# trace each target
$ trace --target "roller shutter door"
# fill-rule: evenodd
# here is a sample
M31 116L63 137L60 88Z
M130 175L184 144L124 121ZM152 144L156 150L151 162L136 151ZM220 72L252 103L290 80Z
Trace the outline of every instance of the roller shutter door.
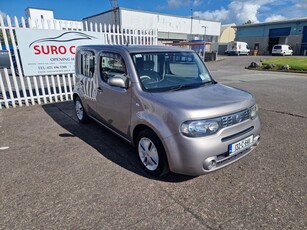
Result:
M307 51L307 26L304 26L303 32L303 36L301 50L301 54L302 56L305 52L306 55Z
M287 27L285 28L280 28L274 29L270 29L269 36L270 37L281 37L288 36L290 34L291 28L292 27Z

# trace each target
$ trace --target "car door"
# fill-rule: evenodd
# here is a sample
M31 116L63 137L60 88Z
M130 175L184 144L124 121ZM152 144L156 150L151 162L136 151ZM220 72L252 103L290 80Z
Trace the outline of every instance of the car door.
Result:
M120 54L115 52L106 51L99 54L98 61L99 75L97 75L98 79L98 88L97 97L96 110L99 116L99 120L116 131L125 136L128 136L130 124L131 110L131 88L123 88L111 86L108 83L108 79L115 76L128 80L128 75L127 70L124 59Z
M83 104L87 109L87 113L88 111L89 115L94 115L95 111L94 111L96 95L97 93L95 89L97 89L96 72L98 71L95 71L96 67L96 63L95 59L96 59L94 50L86 49L84 50L79 50L81 51L77 54L78 56L78 63L77 78L78 79L77 83L77 87L80 91L79 90L79 95L81 96Z

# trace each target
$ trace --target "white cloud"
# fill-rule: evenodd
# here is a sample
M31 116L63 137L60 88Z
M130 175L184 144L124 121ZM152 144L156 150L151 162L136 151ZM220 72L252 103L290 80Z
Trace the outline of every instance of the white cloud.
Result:
M0 11L0 15L1 15L3 19L6 19L7 15L5 12Z
M228 17L229 11L223 8L219 9L221 10L209 11L202 12L200 11L195 11L193 15L202 19L205 19L215 21L225 21Z
M297 0L296 2L295 0L295 4L294 7L297 8L303 9L307 9L307 1L303 0Z
M168 7L175 8L180 8L178 7L182 6L182 2L179 0L168 0L167 3Z
M196 7L201 5L202 3L202 1L200 0L194 0L193 3L193 7Z
M265 1L241 1L235 0L237 1L232 1L227 7L227 9L223 8L217 10L211 11L206 11L202 12L200 11L194 12L194 16L198 16L203 19L218 21L220 21L223 23L230 23L234 22L237 24L242 24L250 20L253 22L259 22L257 15L259 10L261 6L260 3Z
M303 8L307 9L307 4L306 0L286 0L282 1L278 0L232 0L226 7L222 7L219 9L211 11L200 11L194 12L194 16L198 16L203 19L218 21L220 21L224 24L231 23L236 23L237 25L241 25L250 20L254 23L267 20L281 20L289 18L290 14L289 10L289 6L299 6Z
M229 11L229 17L238 24L242 24L248 21L249 20L255 23L255 22L259 22L257 16L257 14L261 6L260 3L262 1L257 1L259 3L256 3L256 1L250 1L245 2L237 1L233 1L228 5Z
M284 20L287 18L281 15L273 15L269 17L267 17L264 21L264 22L268 22L277 21Z
M287 11L287 16L292 17L290 18L306 17L307 15L306 10L307 12L307 1L305 0L292 0L293 5L292 9Z
M202 5L202 0L167 0L166 2L167 4L163 6L158 6L157 9L176 9L182 7L196 7Z

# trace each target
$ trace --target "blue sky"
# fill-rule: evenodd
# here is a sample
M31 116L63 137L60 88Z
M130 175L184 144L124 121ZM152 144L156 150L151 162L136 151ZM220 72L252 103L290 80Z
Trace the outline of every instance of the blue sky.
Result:
M118 5L121 7L167 14L183 16L191 16L191 8L194 16L198 18L216 21L220 21L224 24L232 23L241 24L249 20L253 22L260 22L286 19L290 18L307 17L307 0L151 0L118 0ZM56 19L79 20L85 17L100 13L111 9L111 5L109 0L0 0L0 13L3 17L7 15L20 17L25 16L25 8L30 7L41 8L54 10L54 15Z

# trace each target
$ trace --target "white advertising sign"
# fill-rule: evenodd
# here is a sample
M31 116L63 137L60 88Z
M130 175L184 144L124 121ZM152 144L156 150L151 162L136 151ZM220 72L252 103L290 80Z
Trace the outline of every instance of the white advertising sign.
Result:
M53 30L44 30L24 28L16 28L16 33L18 45L23 71L25 76L46 75L53 75L70 73L74 73L76 47L82 45L105 44L103 33L95 32L75 31Z

